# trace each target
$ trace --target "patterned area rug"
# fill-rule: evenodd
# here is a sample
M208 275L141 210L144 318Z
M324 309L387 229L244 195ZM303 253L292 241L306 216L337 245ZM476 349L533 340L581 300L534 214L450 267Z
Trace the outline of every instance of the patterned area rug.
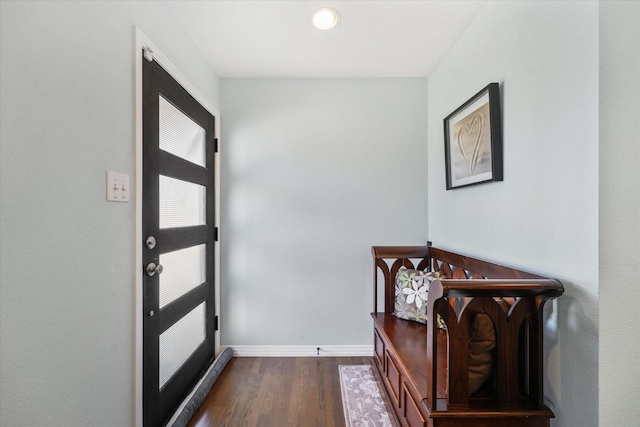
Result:
M343 405L347 427L393 427L390 415L389 415L372 369L371 365L340 365L339 368L341 384Z

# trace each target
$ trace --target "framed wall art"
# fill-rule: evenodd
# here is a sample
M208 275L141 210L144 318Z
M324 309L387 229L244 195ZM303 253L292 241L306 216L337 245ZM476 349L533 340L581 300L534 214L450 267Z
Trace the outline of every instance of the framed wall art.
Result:
M444 119L445 145L446 179L447 190L458 188L491 181L503 181L502 133L499 84L491 83L484 88Z

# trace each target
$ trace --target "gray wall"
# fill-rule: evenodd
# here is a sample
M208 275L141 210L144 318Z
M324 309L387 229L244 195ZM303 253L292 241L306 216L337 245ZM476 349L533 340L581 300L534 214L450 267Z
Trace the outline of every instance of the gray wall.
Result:
M599 354L600 426L630 426L638 423L636 407L640 398L640 334L636 325L640 292L639 280L640 274L640 2L600 2L600 210L599 335L600 339Z
M131 174L131 187L135 189L134 92L134 24L138 26L214 105L219 106L219 80L163 2L0 2L0 6L1 74L0 141L1 188L0 227L1 242L0 355L0 426L124 426L132 424L134 399L134 201L127 204L105 202L106 169Z
M369 344L371 295L369 246L373 244L422 244L427 238L427 178L429 182L429 236L439 244L560 277L567 283L567 293L548 309L547 337L548 396L557 416L553 426L595 425L610 426L633 425L639 384L636 318L640 193L638 51L640 20L638 2L604 2L598 3L490 2L429 80L397 80L223 81L220 100L219 81L162 2L0 2L0 8L0 425L130 425L133 417L134 204L105 203L105 170L134 174L133 25L137 25L215 106L223 108L223 200L224 286L223 337L227 344ZM444 192L441 119L488 81L502 81L505 128L505 182ZM583 150L576 150L571 125L578 129ZM352 303L334 306L336 291ZM476 211L486 228L479 227L468 211ZM583 164L568 161L572 149ZM268 340L251 331L251 327L267 333ZM540 158L545 151L560 157ZM546 177L536 171L542 162Z
M553 2L488 2L429 78L429 237L435 244L559 278L565 283L565 295L546 307L545 343L545 398L556 415L553 426L596 426L598 422L598 268L598 62L598 2ZM504 154L504 181L446 191L445 181L442 119L490 82L500 82L502 91Z
M371 245L385 244L425 244L427 218L426 79L233 80L221 79L223 118L222 199L222 345L371 345L372 277Z

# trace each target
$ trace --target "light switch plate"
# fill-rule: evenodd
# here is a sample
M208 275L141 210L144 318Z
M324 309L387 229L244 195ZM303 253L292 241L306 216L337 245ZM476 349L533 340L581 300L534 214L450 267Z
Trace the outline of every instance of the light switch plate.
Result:
M107 171L107 201L124 202L128 202L129 200L130 187L129 184L129 174L118 173L110 171Z

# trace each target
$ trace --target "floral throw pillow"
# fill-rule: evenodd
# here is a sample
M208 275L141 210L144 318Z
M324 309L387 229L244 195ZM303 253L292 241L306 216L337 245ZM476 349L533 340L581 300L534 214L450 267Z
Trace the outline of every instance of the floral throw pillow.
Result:
M432 280L447 278L439 272L427 272L419 270L413 270L402 268L396 274L394 315L399 318L427 324L427 304L429 285ZM443 328L445 324L438 315L438 327Z

